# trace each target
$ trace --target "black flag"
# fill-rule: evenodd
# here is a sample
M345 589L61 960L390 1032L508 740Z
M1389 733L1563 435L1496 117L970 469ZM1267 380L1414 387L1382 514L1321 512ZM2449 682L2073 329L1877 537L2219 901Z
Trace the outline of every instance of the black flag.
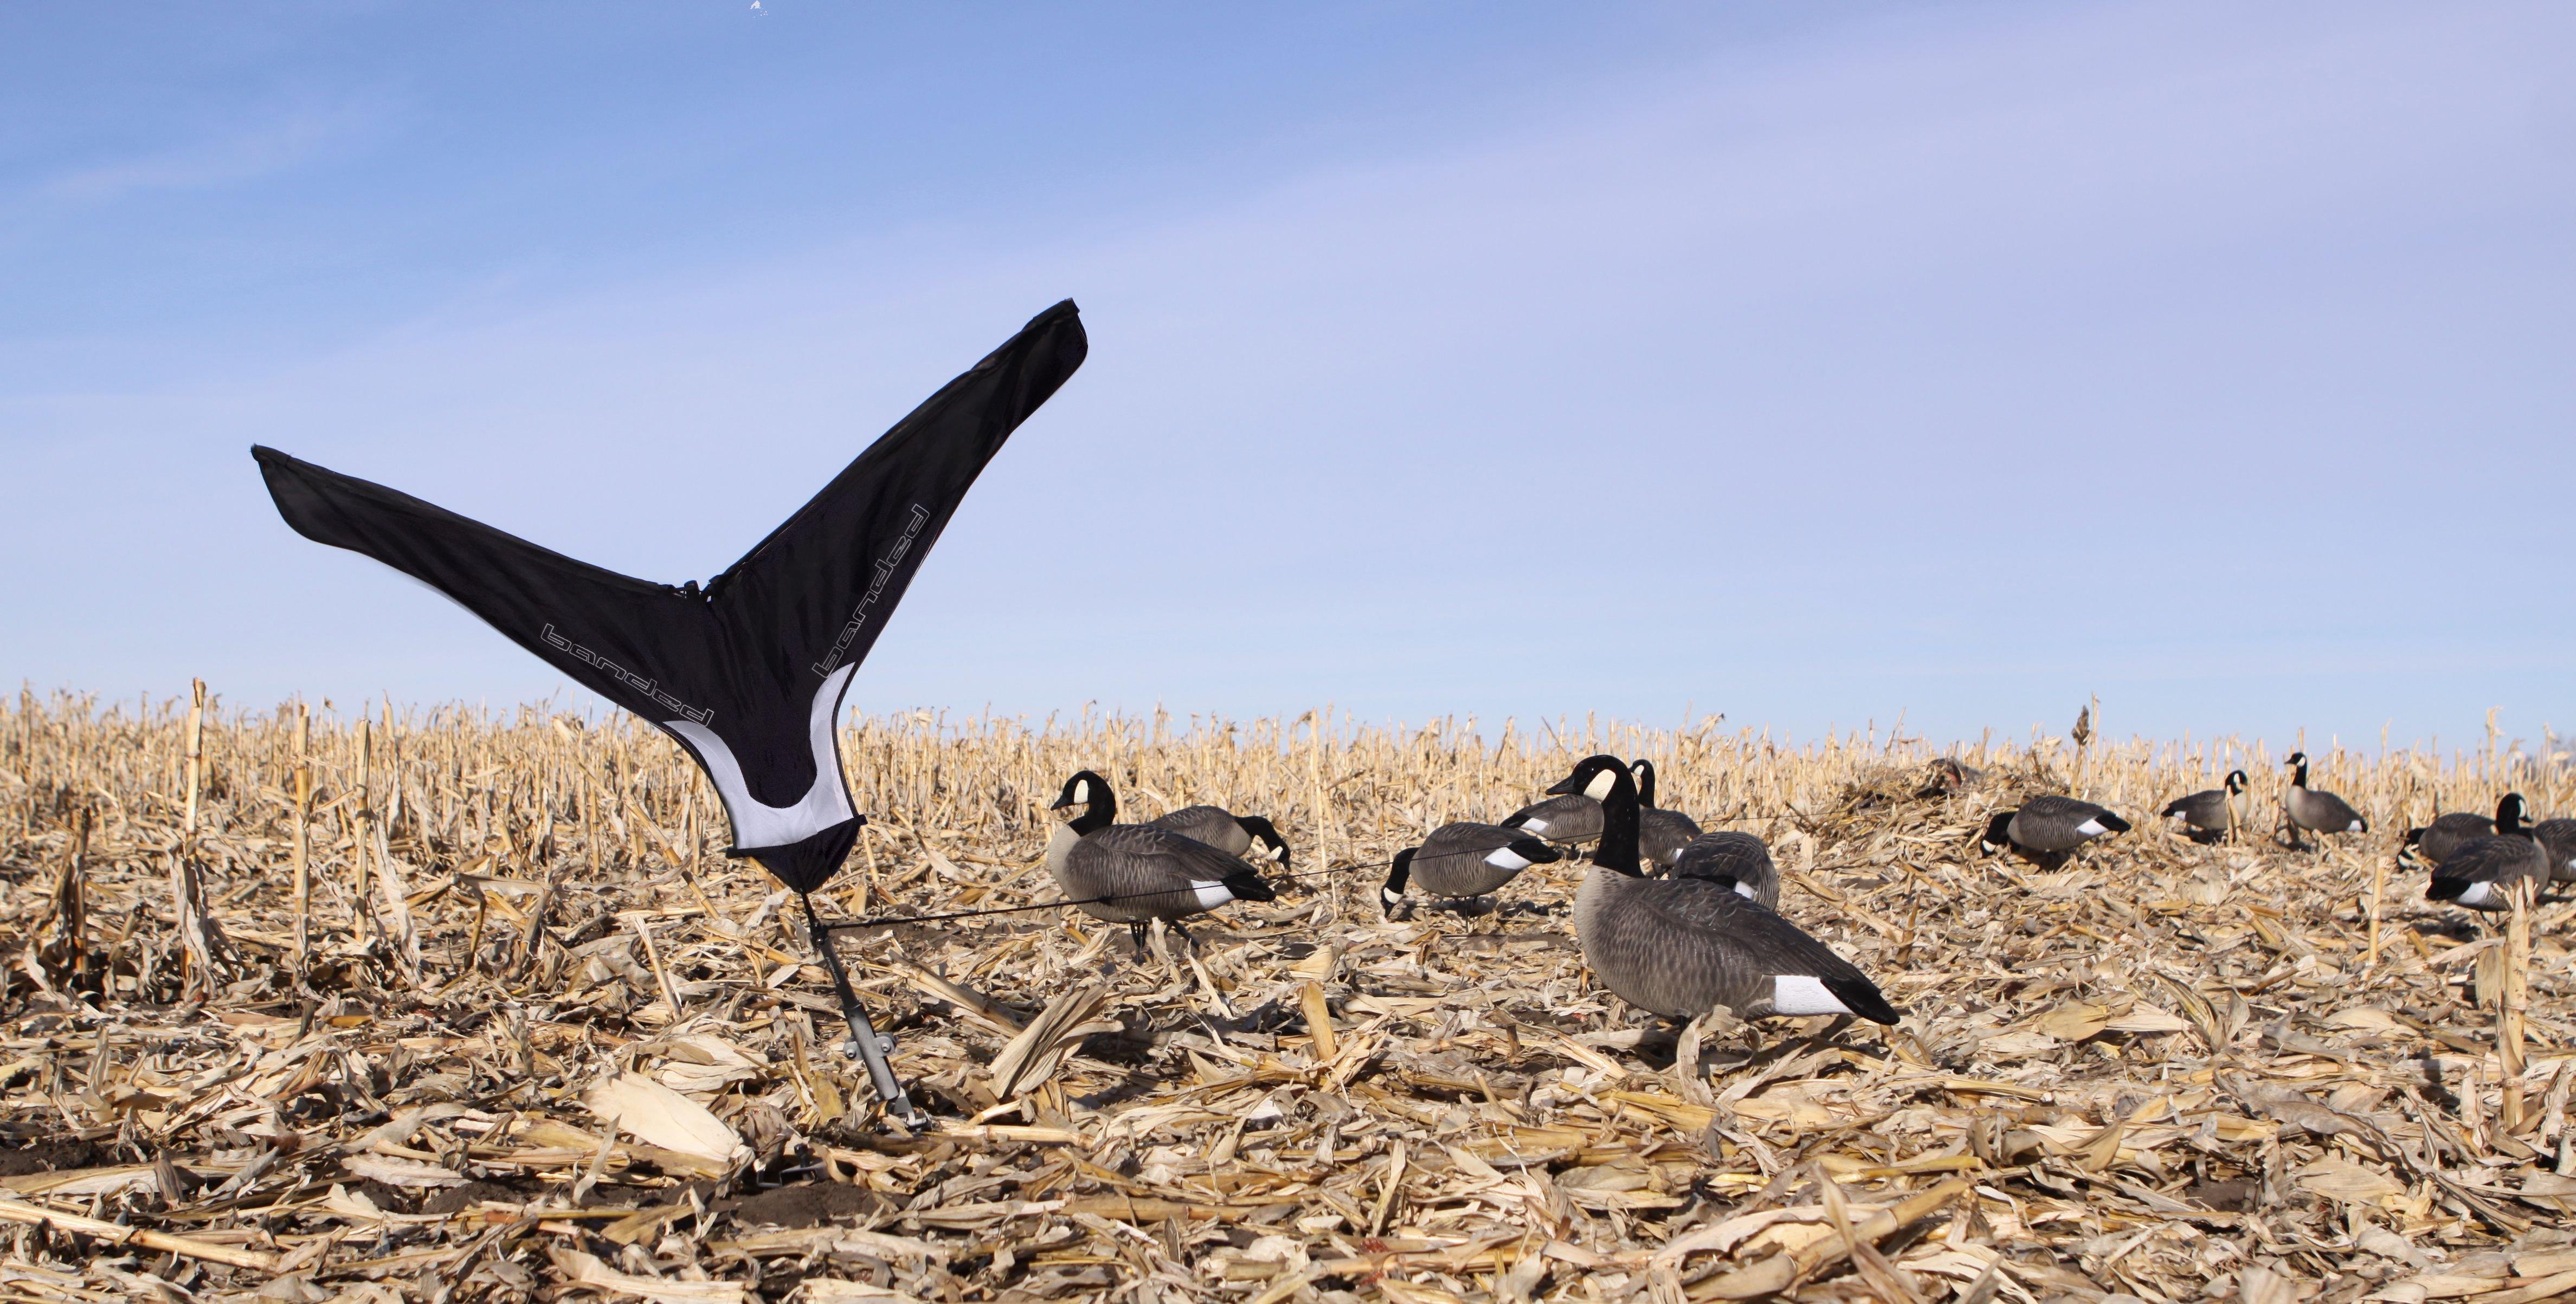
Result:
M1060 387L1085 358L1088 340L1069 299L1053 307L890 429L788 520L703 588L638 580L570 558L386 487L345 476L261 446L252 449L281 514L296 531L315 541L360 552L426 582L583 685L654 724L691 751L718 789L733 827L735 855L752 855L792 889L810 893L839 868L862 825L839 766L836 728L843 692L964 494L1014 429Z

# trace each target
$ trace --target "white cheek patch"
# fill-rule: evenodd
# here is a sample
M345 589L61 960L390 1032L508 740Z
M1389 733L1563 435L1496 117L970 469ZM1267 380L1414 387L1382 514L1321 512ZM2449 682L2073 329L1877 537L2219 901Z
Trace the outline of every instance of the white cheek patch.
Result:
M1605 769L1594 777L1584 790L1586 795L1597 801L1606 799L1616 785L1616 777L1613 771Z
M1785 1016L1852 1013L1848 1007L1831 993L1818 978L1802 975L1775 975L1773 1014Z
M1193 881L1192 886L1195 890L1196 904L1203 909L1213 909L1236 899L1222 882L1211 882Z
M2480 881L2469 884L2457 899L2464 906L2477 907L2489 904L2496 896L2493 886L2487 882Z
M2107 831L2097 818L2089 818L2077 827L2075 831L2087 837L2100 836Z
M1752 884L1739 880L1734 885L1734 891L1747 899L1758 899L1759 894Z
M1546 820L1534 817L1524 820L1521 827L1544 835L1549 826Z
M1521 857L1507 847L1496 850L1484 858L1484 863L1495 868L1515 872L1527 868L1532 862Z
M1072 800L1081 803L1088 803L1092 800L1088 781L1076 783Z

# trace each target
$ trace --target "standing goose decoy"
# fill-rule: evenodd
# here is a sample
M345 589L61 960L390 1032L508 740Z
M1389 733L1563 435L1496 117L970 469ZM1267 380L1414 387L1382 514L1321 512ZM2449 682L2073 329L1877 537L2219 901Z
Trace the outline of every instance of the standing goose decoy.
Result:
M2294 752L2286 763L2294 767L2292 788L2281 798L2293 828L2293 845L2297 845L2296 830L2324 833L2368 832L2368 821L2337 795L2307 787L2309 759L2304 752Z
M1685 846L1702 834L1696 821L1681 812L1656 808L1656 770L1651 760L1641 758L1632 762L1629 767L1639 789L1640 809L1640 853L1646 863L1660 867L1669 867Z
M1403 900L1408 883L1417 883L1427 895L1453 899L1483 897L1505 886L1530 865L1557 862L1563 856L1542 839L1522 830L1469 822L1451 822L1433 831L1419 846L1398 851L1380 896L1385 913L1391 918Z
M1602 984L1631 1004L1671 1018L1692 1020L1722 1004L1740 1018L1849 1014L1891 1025L1901 1016L1867 977L1821 942L1720 877L1642 877L1638 852L1638 801L1633 777L1616 757L1594 755L1550 791L1561 793L1603 792L1604 830L1593 867L1578 892L1574 915L1585 961Z
M2434 871L2427 887L2426 900L2449 901L2474 909L2494 911L2510 909L2509 884L2526 878L2545 886L2552 879L2552 856L2532 828L2523 824L2523 806L2519 796L2511 795L2499 805L2495 835L2475 838L2453 849Z
M1673 862L1667 877L1708 879L1727 882L1734 891L1776 911L1779 891L1779 873L1763 841L1758 836L1738 831L1721 831L1701 834L1686 845Z
M1146 949L1147 924L1154 919L1169 921L1186 942L1188 935L1177 921L1240 900L1266 902L1276 899L1273 889L1252 867L1214 847L1153 825L1115 825L1116 801L1109 784L1095 773L1084 769L1067 780L1053 810L1082 806L1085 810L1054 830L1046 852L1046 867L1067 899L1094 918L1128 924L1139 953Z
M2097 838L2129 831L2133 825L2103 806L2060 795L2041 795L2030 798L2018 809L1994 813L1981 836L1981 848L1988 854L1999 854L2008 847L2019 849L2037 859L2060 859Z
M2162 816L2182 819L2192 840L2207 843L2222 838L2242 822L2236 811L2236 799L2247 787L2250 777L2239 768L2226 774L2222 788L2196 792L2177 799L2163 809Z
M1522 808L1500 822L1499 828L1525 829L1549 842L1569 849L1598 839L1602 833L1602 813L1599 798L1580 791L1551 796Z
M1276 864L1284 874L1291 868L1291 851L1270 820L1258 815L1237 816L1215 805L1190 805L1147 822L1147 826L1164 829L1216 848L1231 856L1242 857L1258 848L1263 860Z
M2527 817L2524 799L2517 793L2509 793L2499 799L2495 816L2491 818L2471 812L2440 813L2428 826L2407 829L2404 836L2405 845L2414 849L2416 856L2431 865L2439 866L2473 840L2494 836L2510 822L2517 826Z

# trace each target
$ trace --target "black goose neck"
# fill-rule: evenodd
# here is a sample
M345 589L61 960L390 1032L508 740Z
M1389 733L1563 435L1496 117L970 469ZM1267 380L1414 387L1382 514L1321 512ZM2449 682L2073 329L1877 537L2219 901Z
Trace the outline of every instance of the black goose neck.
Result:
M1642 877L1639 858L1640 801L1634 778L1624 769L1605 770L1614 779L1610 791L1600 802L1603 809L1603 832L1594 856L1596 864L1631 877Z
M1657 805L1657 775L1652 761L1640 759L1633 768L1638 790L1638 799L1641 807L1651 808Z
M2309 773L2309 763L2303 759L2296 763L2294 771L2293 787L2305 789L2308 785Z

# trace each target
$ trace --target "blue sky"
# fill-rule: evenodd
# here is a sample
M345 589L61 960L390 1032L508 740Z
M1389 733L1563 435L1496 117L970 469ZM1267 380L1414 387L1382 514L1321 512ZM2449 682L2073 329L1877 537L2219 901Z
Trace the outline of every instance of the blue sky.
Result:
M2576 469L2576 85L2563 74L2576 12L2561 5L872 6L280 4L140 10L17 6L0 12L0 545L15 577L0 677L124 696L205 676L237 703L308 694L507 702L575 689L432 594L280 525L244 450L255 440L403 489L603 565L671 581L719 570L909 407L1058 297L1083 303L1093 355L980 482L853 688L856 706L1269 713L1331 703L1369 718L1706 715L1809 734L1875 719L1940 739L2063 724L2095 692L2115 733L2469 740L2493 706L2510 736L2576 726L2562 487Z

